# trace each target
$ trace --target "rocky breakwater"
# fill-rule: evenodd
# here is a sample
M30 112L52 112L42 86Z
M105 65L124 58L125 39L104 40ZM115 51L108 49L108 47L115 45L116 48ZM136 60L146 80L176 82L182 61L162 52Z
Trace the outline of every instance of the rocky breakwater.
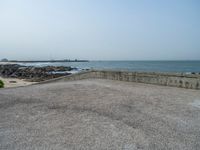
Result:
M72 70L75 68L60 66L48 66L42 67L28 66L24 66L16 64L2 64L4 65L0 65L0 76L9 78L13 78L26 79L27 81L38 82L50 79L59 77L64 76L71 74L71 73L67 72Z

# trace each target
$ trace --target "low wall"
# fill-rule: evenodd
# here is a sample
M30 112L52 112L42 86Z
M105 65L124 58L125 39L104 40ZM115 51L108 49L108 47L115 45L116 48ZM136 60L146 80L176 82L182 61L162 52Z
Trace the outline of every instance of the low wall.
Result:
M193 75L169 73L155 73L139 72L135 72L115 71L101 71L93 70L91 71L83 72L76 74L70 75L56 80L63 81L79 80L83 79L94 78L104 79L117 80L123 81L134 82L143 83L161 85L166 86L170 86L183 88L196 89L200 89L200 75Z

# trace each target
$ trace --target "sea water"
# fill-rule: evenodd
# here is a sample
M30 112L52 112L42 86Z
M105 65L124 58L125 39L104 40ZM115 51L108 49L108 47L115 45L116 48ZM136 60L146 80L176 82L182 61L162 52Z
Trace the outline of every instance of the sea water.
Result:
M193 72L200 73L200 61L91 61L87 62L72 62L52 63L31 63L21 64L23 65L32 66L30 65L37 66L46 66L50 65L55 66L70 66L76 68L78 69L76 70L87 69L95 69L104 70L102 69L109 70L131 71L158 72L174 72L191 73Z

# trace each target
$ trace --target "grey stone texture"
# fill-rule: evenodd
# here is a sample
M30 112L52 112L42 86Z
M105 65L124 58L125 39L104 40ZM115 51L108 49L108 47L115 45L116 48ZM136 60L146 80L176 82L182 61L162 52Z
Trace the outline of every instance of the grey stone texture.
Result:
M190 74L170 73L165 73L151 72L153 73L147 72L131 72L119 71L91 70L92 71L87 71L76 74L71 75L48 81L44 82L44 83L57 81L61 80L62 81L66 81L77 80L93 78L106 79L124 81L131 82L135 82L142 83L159 85L177 87L191 89L200 89L200 75L196 74Z
M99 150L199 150L200 146L200 94L199 90L154 85L132 82L125 82L113 80L97 79L87 79L83 80L62 82L57 82L27 86L28 87L9 88L0 90L0 149L5 150ZM82 73L81 78L87 77L89 73ZM78 78L81 74L70 76ZM98 73L96 72L91 72L91 74ZM114 74L116 78L120 77Z

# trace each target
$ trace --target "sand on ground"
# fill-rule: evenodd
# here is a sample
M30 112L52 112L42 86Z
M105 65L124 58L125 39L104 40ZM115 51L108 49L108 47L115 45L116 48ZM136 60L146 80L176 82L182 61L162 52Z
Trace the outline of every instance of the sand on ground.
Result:
M12 87L16 87L30 85L35 83L37 82L29 82L22 79L14 78L5 78L0 76L0 81L1 79L4 83L4 87L7 88ZM11 62L0 62L0 65L12 64L16 64L17 63Z
M32 82L26 81L22 79L12 78L6 78L0 77L0 81L1 79L4 83L4 87L6 88L13 87L25 86L30 85L35 83L37 82Z

